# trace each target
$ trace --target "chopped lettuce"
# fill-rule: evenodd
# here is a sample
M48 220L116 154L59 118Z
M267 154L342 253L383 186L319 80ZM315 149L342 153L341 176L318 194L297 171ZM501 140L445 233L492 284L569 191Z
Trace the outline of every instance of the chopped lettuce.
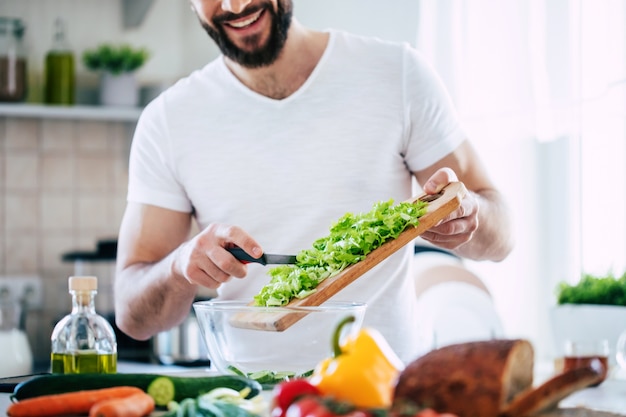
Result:
M356 214L348 213L343 216L331 226L329 235L315 241L310 249L304 249L297 254L296 264L273 267L268 270L271 279L253 299L256 306L280 306L285 305L295 298L303 298L313 293L323 280L338 274L347 267L361 261L372 251L387 241L395 238L410 226L418 226L420 217L426 212L427 203L420 201L414 203L404 202L394 205L393 199L385 202L377 202L369 212Z

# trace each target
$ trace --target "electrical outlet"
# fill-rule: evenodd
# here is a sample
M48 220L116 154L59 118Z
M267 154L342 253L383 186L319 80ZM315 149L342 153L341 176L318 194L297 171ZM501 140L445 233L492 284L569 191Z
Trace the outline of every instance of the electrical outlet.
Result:
M26 307L31 310L41 308L43 301L43 287L41 279L36 276L25 275L21 276L4 276L0 277L0 300L5 300L18 301L23 300Z

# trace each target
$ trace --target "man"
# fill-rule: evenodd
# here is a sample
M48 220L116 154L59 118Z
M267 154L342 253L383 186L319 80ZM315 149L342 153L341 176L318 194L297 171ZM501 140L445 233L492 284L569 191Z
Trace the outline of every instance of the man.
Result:
M131 151L128 203L119 234L116 282L116 320L119 327L133 338L146 339L183 321L199 288L217 289L220 298L250 300L269 280L265 267L238 262L225 248L237 245L256 258L266 251L276 253L297 253L328 233L331 223L347 212L368 211L376 201L409 199L414 178L427 193L434 193L458 177L470 190L461 207L444 222L423 235L426 240L470 259L503 260L512 248L506 207L463 133L442 83L418 54L408 46L359 37L338 31L319 32L305 27L292 17L292 0L190 0L202 26L220 47L223 55L178 83L148 105L138 124ZM417 353L415 299L410 272L411 248L407 246L335 296L339 300L368 302L365 324L378 328L403 360L410 361ZM190 239L193 220L201 231Z

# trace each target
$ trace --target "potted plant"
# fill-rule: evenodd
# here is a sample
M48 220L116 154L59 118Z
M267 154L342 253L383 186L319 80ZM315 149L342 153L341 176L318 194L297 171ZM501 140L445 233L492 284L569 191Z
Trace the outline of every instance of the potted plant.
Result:
M136 106L139 101L139 92L135 72L146 63L149 57L149 52L144 48L134 48L126 44L117 45L103 44L94 49L89 49L83 52L82 61L89 70L100 72L100 101L102 105L123 106Z
M610 273L603 276L597 276L590 274L583 274L580 281L574 285L561 282L557 288L557 304L551 311L551 321L552 329L558 354L562 354L562 349L566 340L608 340L611 351L611 363L615 362L615 348L620 334L626 330L626 273L618 278Z

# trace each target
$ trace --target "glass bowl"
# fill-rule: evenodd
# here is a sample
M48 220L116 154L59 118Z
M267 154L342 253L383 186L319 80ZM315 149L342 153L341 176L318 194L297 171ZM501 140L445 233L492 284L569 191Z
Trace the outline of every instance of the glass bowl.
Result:
M341 339L357 333L361 328L366 308L365 303L345 302L326 302L322 306L284 307L266 307L252 306L243 301L217 301L212 300L195 302L193 306L208 351L211 367L220 373L245 375L267 386L295 376L308 376L320 361L332 355L332 338L337 325L349 316L354 316L354 322L342 327ZM281 331L260 330L249 323L253 322L272 322L277 317L285 316L297 319L294 323Z

